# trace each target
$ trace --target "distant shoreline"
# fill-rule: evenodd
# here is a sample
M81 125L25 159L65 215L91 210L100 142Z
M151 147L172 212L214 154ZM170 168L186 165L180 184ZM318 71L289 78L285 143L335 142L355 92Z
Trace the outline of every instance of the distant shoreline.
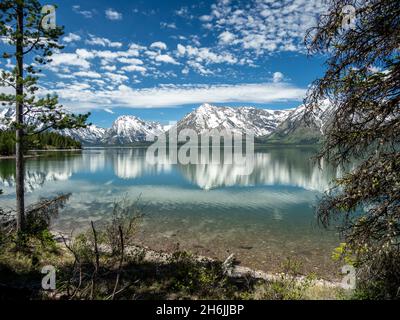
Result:
M150 147L150 144L147 145L143 144L133 144L131 145L84 145L79 149L34 149L27 151L30 152L40 153L59 152L73 152L97 149L141 149ZM264 143L255 143L254 147L255 149L268 148L307 148L318 149L320 145L316 144L296 144ZM0 160L12 160L16 158L15 154L8 156L0 156ZM41 156L37 154L27 154L23 157L27 159L33 158ZM169 148L168 144L165 148ZM220 148L224 148L222 145Z
M257 143L257 142L253 144L255 148L270 147L280 147L278 148L288 147L292 148L293 147L297 147L312 148L316 149L320 147L320 145L318 144L313 144L281 143ZM82 148L83 150L88 149L97 149L95 148L104 149L108 149L127 148L125 149L134 148L147 148L151 146L151 144L143 144L137 143L139 144L135 144L117 145L119 144L111 145L83 145ZM184 145L184 143L178 143L179 147ZM168 146L170 145L166 144L166 148L170 147ZM219 147L223 148L224 146L222 145ZM207 146L212 148L212 145ZM198 146L201 147L201 145Z
M38 149L29 150L28 153L33 152L39 153L54 152L69 152L82 151L83 149L84 148L80 149L46 149L42 150ZM0 160L12 160L16 158L16 156L14 155L10 155L8 156L0 156ZM26 159L35 158L39 156L38 154L27 154L23 156Z

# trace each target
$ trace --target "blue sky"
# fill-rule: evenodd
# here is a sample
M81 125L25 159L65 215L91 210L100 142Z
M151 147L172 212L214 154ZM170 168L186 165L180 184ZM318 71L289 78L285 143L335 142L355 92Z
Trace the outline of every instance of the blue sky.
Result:
M42 91L56 93L64 105L75 112L92 112L91 122L107 128L120 114L134 114L146 120L159 121L164 124L178 119L204 102L220 105L239 106L243 105L274 109L292 108L301 104L308 86L316 78L322 76L324 57L307 57L303 42L305 31L315 23L315 19L323 10L323 0L249 0L245 1L223 0L203 1L149 0L142 1L130 0L107 1L103 0L64 0L53 3L59 5L56 13L57 25L65 25L65 34L62 39L65 49L54 54L53 61L44 71L45 75L41 80ZM1 61L0 68L9 68L13 62Z

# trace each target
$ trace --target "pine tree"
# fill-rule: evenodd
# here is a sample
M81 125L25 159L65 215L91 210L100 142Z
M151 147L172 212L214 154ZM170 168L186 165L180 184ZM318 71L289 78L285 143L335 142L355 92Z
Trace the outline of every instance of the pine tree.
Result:
M52 27L45 24L49 12L42 13L43 8L38 0L2 0L0 4L0 36L8 42L7 51L3 53L2 58L15 60L15 67L13 71L9 72L2 70L0 78L0 85L14 89L15 94L0 94L0 101L5 105L14 106L16 110L16 119L10 119L10 127L16 131L16 196L17 228L20 232L24 230L25 205L24 184L24 153L23 148L24 142L28 137L50 129L59 129L84 127L88 115L76 115L67 113L59 103L57 96L36 96L38 89L38 75L41 71L39 67L50 62L53 51L63 49L58 41L63 32L63 28L56 26ZM33 115L41 121L42 125L40 129L30 126L28 119ZM28 54L32 56L31 62L27 58Z
M341 230L346 242L344 253L353 257L361 278L380 298L400 297L400 154L399 150L400 134L400 2L396 0L373 0L367 1L331 0L329 12L320 19L318 26L310 30L306 39L310 53L324 53L329 57L326 63L327 70L322 78L317 80L311 88L306 102L310 116L323 98L329 98L336 110L326 133L324 145L319 157L337 165L350 163L356 167L344 176L336 181L336 186L325 195L318 208L319 219L326 227L336 220L340 220ZM347 16L353 10L354 15Z

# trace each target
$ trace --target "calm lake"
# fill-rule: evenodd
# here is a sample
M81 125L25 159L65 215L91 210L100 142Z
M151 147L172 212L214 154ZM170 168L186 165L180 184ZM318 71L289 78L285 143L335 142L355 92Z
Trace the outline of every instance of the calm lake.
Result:
M149 164L145 157L145 148L94 148L81 151L43 153L38 157L28 159L26 167L27 201L31 203L42 197L49 197L62 193L72 193L71 199L54 224L54 229L62 231L80 230L89 227L90 221L100 221L109 218L114 203L124 198L134 200L141 195L141 203L145 205L145 215L137 241L158 250L172 250L178 242L182 248L202 255L224 259L234 252L242 265L266 271L280 271L279 264L287 257L295 257L303 263L304 271L313 271L324 278L332 278L340 270L331 259L332 250L340 243L338 233L324 230L318 224L313 211L318 199L329 186L331 179L337 175L336 169L321 169L310 160L315 151L303 148L264 148L256 151L254 159L254 172L246 177L233 165L193 165ZM0 199L1 208L13 207L15 199L14 189L14 160L0 160L0 187L4 192Z

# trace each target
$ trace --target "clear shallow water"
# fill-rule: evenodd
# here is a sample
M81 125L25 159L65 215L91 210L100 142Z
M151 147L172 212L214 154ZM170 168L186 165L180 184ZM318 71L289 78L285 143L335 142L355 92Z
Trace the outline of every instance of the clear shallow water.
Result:
M179 165L163 164L151 165L145 160L145 149L88 149L81 152L61 152L45 153L40 157L28 159L26 167L27 185L27 201L32 203L41 197L50 197L60 193L73 193L68 206L54 223L54 228L63 231L80 230L88 227L91 220L100 221L108 218L114 202L126 197L133 200L141 195L141 202L146 204L146 214L138 239L142 243L156 249L173 249L177 244L196 253L223 259L234 252L243 265L267 271L279 271L279 264L287 257L295 257L303 262L305 271L314 271L325 277L331 277L337 270L330 257L333 249L339 242L338 235L319 228L314 217L314 207L323 190L327 189L330 181L337 173L331 169L321 170L309 160L314 154L311 149L291 148L256 149L253 174L244 177L235 165ZM0 188L5 192L0 201L2 207L13 207L15 198L14 189L14 160L0 160Z

